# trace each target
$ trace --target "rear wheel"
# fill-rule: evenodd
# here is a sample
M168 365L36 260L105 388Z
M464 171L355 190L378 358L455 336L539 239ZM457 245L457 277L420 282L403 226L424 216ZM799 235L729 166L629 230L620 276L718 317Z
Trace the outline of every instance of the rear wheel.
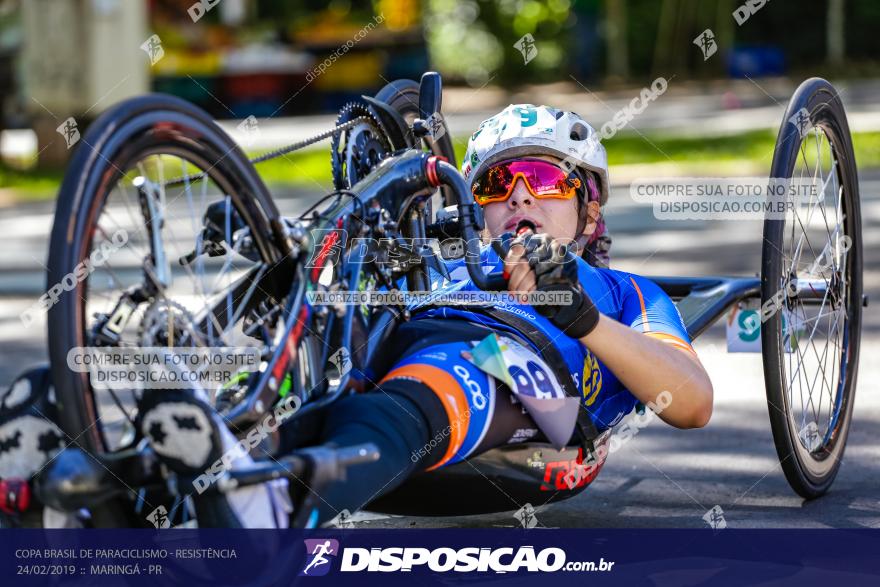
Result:
M826 81L815 77L799 86L789 105L777 140L770 177L788 179L806 196L795 198L783 218L765 219L762 264L762 343L765 380L771 426L780 463L791 487L805 499L820 496L830 488L840 467L851 422L858 364L862 309L862 245L858 179L850 134L843 106L835 89Z

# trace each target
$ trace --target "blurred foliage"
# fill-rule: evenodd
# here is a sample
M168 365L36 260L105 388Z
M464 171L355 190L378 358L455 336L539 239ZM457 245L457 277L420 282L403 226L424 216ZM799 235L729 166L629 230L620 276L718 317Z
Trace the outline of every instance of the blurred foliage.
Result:
M400 31L421 22L433 65L448 79L479 86L488 82L505 87L569 79L570 74L582 82L608 81L609 39L619 26L609 18L611 5L618 5L629 80L670 72L682 78L727 76L729 50L736 47L763 48L781 51L788 71L809 71L827 75L840 70L826 65L829 1L773 0L761 6L740 26L732 15L747 0L487 0L300 0L293 2L254 0L249 9L251 16L259 15L263 30L254 32L296 42L317 37L322 30L344 35L370 21L376 14L384 14L386 31ZM844 0L846 73L853 75L876 74L880 67L880 35L875 34L880 24L879 0ZM706 29L712 30L718 42L719 54L705 62L692 41ZM192 0L152 0L156 20L183 12ZM538 52L528 65L515 45L526 34L532 35ZM163 30L162 39L174 47L176 40L174 30ZM219 23L220 10L209 11L205 17L207 23ZM198 34L221 35L217 30Z
M491 80L502 85L542 82L558 79L566 60L566 48L569 44L573 21L570 0L428 0L424 26L432 58L438 69L448 76L465 80L472 85L482 85ZM525 34L530 34L536 39L537 53L527 66L523 55L515 46Z
M609 0L424 0L426 37L435 66L448 77L480 86L491 78L493 83L505 86L566 79L572 73L582 80L606 79L607 35L615 25L607 19ZM816 2L768 1L739 26L731 14L747 0L621 0L629 76L633 79L672 69L680 77L718 77L727 75L727 52L734 47L763 47L781 50L788 70L815 70L826 67L828 0ZM860 71L876 72L880 50L880 3L876 0L845 0L844 17L847 68L857 75ZM720 47L718 57L704 62L701 54L691 43L705 29L712 29ZM539 53L527 66L514 44L526 33L533 35Z

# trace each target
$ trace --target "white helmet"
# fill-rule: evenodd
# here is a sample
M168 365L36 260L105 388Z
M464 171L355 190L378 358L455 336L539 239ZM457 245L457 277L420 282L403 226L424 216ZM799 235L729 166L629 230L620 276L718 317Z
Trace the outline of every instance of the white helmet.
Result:
M574 166L593 172L597 178L601 205L606 203L609 191L608 169L606 152L595 129L577 114L542 105L522 104L515 105L511 104L501 112L482 122L477 131L470 137L462 167L463 176L471 182L485 169L496 162L521 156L543 154L557 157Z

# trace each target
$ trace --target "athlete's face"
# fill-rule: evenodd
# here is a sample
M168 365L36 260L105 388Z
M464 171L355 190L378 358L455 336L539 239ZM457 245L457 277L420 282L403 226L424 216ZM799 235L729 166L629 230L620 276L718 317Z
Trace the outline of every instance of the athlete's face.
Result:
M496 237L506 232L513 231L521 220L528 220L536 226L537 232L549 234L552 238L569 239L574 238L578 223L578 206L577 197L568 200L554 199L538 199L532 196L524 181L520 177L514 186L512 194L506 201L489 203L483 207L487 228L491 237ZM597 217L599 210L598 202L589 202L589 214L591 218ZM560 163L559 159L543 155L530 158L540 158L556 164ZM595 222L591 221L583 232L590 235L595 228Z

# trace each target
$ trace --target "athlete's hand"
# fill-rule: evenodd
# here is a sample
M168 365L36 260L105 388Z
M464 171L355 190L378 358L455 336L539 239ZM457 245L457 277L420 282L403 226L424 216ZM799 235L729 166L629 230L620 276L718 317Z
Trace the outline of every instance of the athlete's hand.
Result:
M582 338L594 329L599 319L599 311L580 285L576 258L565 243L552 239L548 234L534 234L530 233L516 238L512 241L504 263L504 270L508 276L508 290L521 296L525 303L527 294L533 291L571 293L571 301L567 304L539 304L534 306L537 311L546 317L566 334L573 338Z

